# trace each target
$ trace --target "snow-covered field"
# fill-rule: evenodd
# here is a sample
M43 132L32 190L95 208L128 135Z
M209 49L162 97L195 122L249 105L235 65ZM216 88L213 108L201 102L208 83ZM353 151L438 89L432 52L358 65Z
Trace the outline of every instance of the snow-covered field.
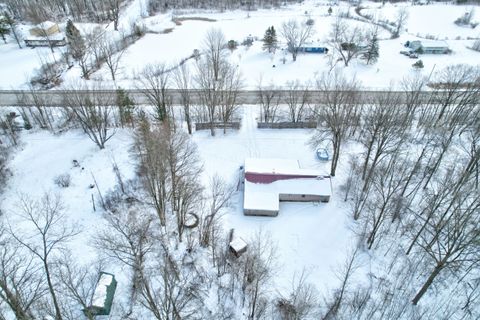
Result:
M83 232L71 243L71 248L81 262L95 261L97 251L91 247L92 236L104 227L105 223L99 207L95 213L92 204L92 194L98 200L97 188L91 188L95 177L102 195L106 194L117 184L112 167L113 159L117 163L124 178L128 179L134 176L134 163L128 151L132 141L131 131L119 130L103 150L99 150L81 131L71 131L56 135L46 132L26 132L21 135L22 145L16 152L9 166L13 174L1 198L1 210L14 225L19 213L17 206L20 196L25 194L32 199L40 198L45 192L52 192L61 196L64 203L68 222L78 227ZM271 237L271 241L278 249L278 259L275 270L275 289L281 291L290 289L293 277L305 271L311 281L325 294L336 285L338 280L334 275L334 271L344 260L348 250L353 245L353 237L337 186L342 177L333 179L333 196L331 201L325 204L303 203L281 203L279 217L248 217L243 215L243 195L241 190L235 193L230 206L222 220L226 231L233 227L237 235L250 240L260 231ZM260 130L256 128L255 117L257 113L255 106L245 106L241 131L211 137L207 131L196 132L193 137L199 149L204 169L203 178L206 184L210 178L217 174L236 186L240 167L246 157L296 159L304 168L314 168L328 172L328 164L316 161L315 154L307 144L312 132L308 130ZM54 179L61 174L70 174L72 184L67 188L61 188L54 183ZM77 160L80 166L74 168L72 160Z
M181 60L190 56L194 49L201 49L203 40L207 31L212 28L220 28L228 40L235 40L240 43L249 35L261 39L267 27L274 26L280 34L281 23L293 18L302 21L311 17L314 21L314 35L311 40L329 47L328 39L332 23L339 12L349 11L353 17L358 17L352 8L342 2L334 8L332 16L328 16L328 4L309 0L296 5L274 10L240 11L228 12L184 11L169 12L152 17L143 17L143 2L136 0L123 11L119 30L129 31L133 22L145 25L149 33L141 39L129 47L122 57L116 83L112 82L105 66L91 77L95 81L101 81L112 86L134 87L132 80L147 64L160 63L174 65ZM405 5L409 14L405 30L398 39L389 40L389 33L381 28L380 35L380 57L376 64L368 65L356 58L347 68L339 61L335 68L343 69L347 75L356 77L367 88L384 88L400 85L402 79L416 73L427 75L448 65L461 63L477 65L480 60L480 53L468 49L480 33L479 27L474 29L457 26L452 22L471 7L440 4L421 6L413 6L409 3L382 6L377 3L364 2L364 11L379 19L393 20L399 8ZM296 62L291 61L291 56L284 51L284 43L274 55L263 51L261 41L255 41L252 47L248 48L242 46L230 53L230 60L239 66L245 81L245 88L254 88L261 77L264 84L273 82L278 86L284 86L286 82L298 79L304 83L313 82L318 75L331 70L332 58L332 49L328 55L318 54L301 54ZM48 56L46 49L19 49L13 43L13 39L9 39L9 44L0 44L0 70L10 76L0 78L0 89L8 89L14 87L22 87L40 65L39 56ZM425 68L420 71L412 70L413 60L399 54L404 42L429 35L441 39L446 39L453 52L448 55L421 55ZM64 84L68 86L72 81L77 83L80 76L79 66L75 66L63 75ZM175 25L171 20L176 17L187 18L191 17L206 18L215 21L185 20L179 25ZM371 24L348 19L350 25L368 29ZM113 37L112 25L99 25ZM92 27L92 24L79 24L79 29L84 31ZM285 54L287 58L286 64L281 63ZM170 33L161 33L166 29L172 29ZM472 20L478 20L478 13ZM279 34L279 41L284 41Z

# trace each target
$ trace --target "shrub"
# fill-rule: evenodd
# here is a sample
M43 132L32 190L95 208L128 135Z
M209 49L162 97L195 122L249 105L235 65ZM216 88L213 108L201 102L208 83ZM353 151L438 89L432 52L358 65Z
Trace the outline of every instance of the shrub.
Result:
M420 69L424 68L424 65L422 60L420 60L416 61L413 65L412 63L412 67L414 67L416 69Z
M238 43L234 40L229 40L227 44L229 50L230 49L232 51L236 49L238 45Z
M314 19L310 18L308 20L307 18L306 25L311 26L313 26L315 22Z
M480 39L477 39L474 43L472 47L473 50L478 51L480 52Z
M54 183L58 186L63 188L67 188L69 187L71 182L71 178L70 174L66 173L67 174L62 174L58 176L54 179Z

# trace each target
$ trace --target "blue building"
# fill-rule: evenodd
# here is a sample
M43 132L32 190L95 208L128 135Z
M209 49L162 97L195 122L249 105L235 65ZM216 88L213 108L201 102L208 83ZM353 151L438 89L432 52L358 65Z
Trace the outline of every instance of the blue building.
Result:
M314 45L305 45L298 48L299 53L300 52L310 53L314 53L327 54L329 50L328 48L320 46Z

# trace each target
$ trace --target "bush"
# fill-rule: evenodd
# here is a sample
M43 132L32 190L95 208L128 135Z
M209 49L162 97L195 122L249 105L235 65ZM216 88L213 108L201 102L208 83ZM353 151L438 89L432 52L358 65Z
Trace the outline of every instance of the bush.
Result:
M420 60L416 61L413 65L412 63L412 67L414 67L416 69L420 69L424 68L424 65L422 60Z
M230 49L232 51L236 49L238 45L238 43L234 40L229 40L227 44L229 50Z
M245 46L250 47L253 43L254 40L253 37L249 36L247 38L243 40L242 45Z
M69 187L71 182L71 178L70 174L66 173L67 174L62 174L58 176L54 179L54 183L58 186L63 188L67 188Z
M477 39L474 43L472 47L473 50L478 51L480 52L480 39Z
M306 21L306 25L309 26L313 26L315 22L314 19L310 18Z

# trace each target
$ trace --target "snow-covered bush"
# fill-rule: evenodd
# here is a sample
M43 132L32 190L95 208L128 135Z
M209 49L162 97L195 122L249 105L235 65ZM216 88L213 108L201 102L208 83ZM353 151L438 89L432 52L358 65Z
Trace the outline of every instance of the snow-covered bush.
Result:
M62 174L56 177L55 176L54 183L58 186L63 188L67 188L69 187L71 182L71 178L70 174L66 173L64 174Z
M62 60L55 62L49 62L45 63L41 66L37 72L37 74L30 79L30 82L33 87L39 87L43 89L49 89L56 86L60 84L62 80L61 77L62 73L66 70L68 66L64 60Z

